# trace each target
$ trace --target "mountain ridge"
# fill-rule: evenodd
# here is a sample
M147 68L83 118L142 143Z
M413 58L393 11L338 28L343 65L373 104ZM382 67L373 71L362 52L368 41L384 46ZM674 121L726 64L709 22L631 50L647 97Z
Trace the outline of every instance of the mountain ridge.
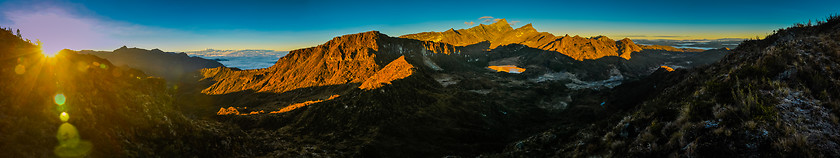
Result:
M530 23L516 29L511 28L505 19L501 19L495 23L488 25L482 24L473 28L455 30L451 29L444 32L424 32L399 36L402 38L409 38L413 39L446 43L452 44L458 46L464 46L478 43L483 41L487 41L491 43L491 49L504 45L513 44L520 44L545 50L556 51L571 57L577 60L596 59L608 56L617 56L629 60L631 53L639 52L643 49L627 38L617 41L610 39L605 36L598 36L590 38L585 38L578 36L565 36L559 37L546 32L538 32Z
M184 53L175 53L167 52L157 49L150 50L138 48L129 48L123 45L123 47L110 51L101 51L83 50L78 53L95 55L95 56L109 60L115 65L132 67L133 68L142 70L150 75L164 78L171 82L179 81L187 74L206 68L224 67L225 66L216 61L197 57L191 57Z
M277 63L269 68L261 69L237 71L227 68L203 69L202 73L205 79L214 80L214 84L202 92L208 94L221 94L246 90L254 90L258 92L283 92L299 88L318 86L323 86L352 83L362 83L392 61L403 55L409 55L409 58L419 58L434 54L450 54L458 52L455 46L430 42L410 41L403 39L390 37L377 31L371 31L340 36L318 46L290 51L289 54L279 59Z

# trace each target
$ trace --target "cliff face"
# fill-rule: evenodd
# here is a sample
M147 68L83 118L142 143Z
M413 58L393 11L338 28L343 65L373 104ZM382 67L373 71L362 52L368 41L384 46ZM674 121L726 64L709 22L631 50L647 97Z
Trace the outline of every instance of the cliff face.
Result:
M368 90L375 89L381 87L385 84L391 84L391 81L404 78L409 76L413 74L414 70L413 71L414 66L410 64L406 61L404 56L401 56L384 67L382 70L378 71L364 82L362 84L359 88L361 89Z
M215 81L213 85L201 92L208 94L222 94L246 90L253 90L259 92L274 92L279 93L300 88L365 82L378 71L399 57L405 55L416 60L421 61L428 56L436 54L450 54L459 52L455 46L440 43L419 41L407 39L393 38L375 31L348 35L335 38L324 44L315 47L291 51L287 56L281 57L274 66L264 69L246 70L240 71L222 67L202 70L203 78Z
M615 41L604 36L585 38L578 36L569 36L557 37L549 33L543 32L538 32L530 23L514 30L510 27L506 20L502 19L495 23L490 25L480 25L472 28L456 30L451 29L444 32L428 32L399 36L405 38L446 43L458 46L465 46L474 44L485 41L489 41L491 45L491 49L501 46L512 44L519 44L538 49L560 52L577 60L592 59L596 59L608 56L618 56L626 59L630 59L630 54L634 52L640 52L642 49L628 38L619 41Z

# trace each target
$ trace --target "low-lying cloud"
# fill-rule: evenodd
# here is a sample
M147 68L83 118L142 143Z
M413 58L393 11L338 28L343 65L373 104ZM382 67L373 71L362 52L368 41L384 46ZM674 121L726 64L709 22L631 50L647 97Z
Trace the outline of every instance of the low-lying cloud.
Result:
M620 35L618 36L627 37L652 37L667 38L671 38L684 37L688 37L690 36L674 35Z
M484 16L477 19L481 21L483 19L482 23L483 22L485 23L489 22L494 21L494 17L490 16Z

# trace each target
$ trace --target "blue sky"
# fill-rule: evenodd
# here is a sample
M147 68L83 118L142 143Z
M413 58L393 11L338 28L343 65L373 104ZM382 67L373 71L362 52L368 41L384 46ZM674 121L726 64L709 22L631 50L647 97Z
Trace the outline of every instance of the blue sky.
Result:
M336 36L374 30L393 36L428 31L443 31L449 28L457 29L472 27L464 22L473 22L474 26L485 22L480 17L506 18L509 22L518 21L513 27L518 27L533 22L535 29L559 35L565 34L586 36L607 35L614 39L629 37L633 39L657 39L747 38L765 35L773 30L811 19L824 18L831 14L840 13L840 1L831 0L819 1L808 0L790 1L651 1L644 2L624 1L410 1L310 1L306 0L288 1L217 1L213 0L175 2L164 0L86 0L74 1L13 0L0 2L0 26L21 29L26 38L42 40L46 51L56 51L60 48L106 50L112 50L124 45L131 47L159 48L165 51L183 51L207 49L257 49L290 50L319 45Z

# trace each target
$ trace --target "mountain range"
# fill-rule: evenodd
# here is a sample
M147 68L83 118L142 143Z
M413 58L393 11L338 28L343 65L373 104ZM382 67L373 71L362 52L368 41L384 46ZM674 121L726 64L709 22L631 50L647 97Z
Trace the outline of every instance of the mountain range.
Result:
M12 157L114 157L436 157L720 157L733 156L756 157L838 157L840 102L840 69L837 62L840 57L840 17L832 16L814 25L799 25L779 30L765 38L745 41L733 49L725 48L704 50L657 45L638 45L630 39L614 40L604 37L556 36L535 30L530 24L514 29L504 20L467 29L427 32L394 37L375 31L339 36L318 46L290 51L270 67L244 70L226 67L213 60L190 57L186 54L134 48L122 48L109 52L63 50L53 58L39 55L39 46L0 30L0 59L9 59L0 64L0 78L7 86L0 87L0 119L0 145ZM188 67L183 71L169 71L149 65ZM129 60L123 59L130 54L140 54Z
M283 56L289 52L287 51L265 50L254 49L234 50L224 50L208 49L203 50L191 51L185 51L186 54L193 56L200 56L205 58L220 57L241 57L262 56Z
M405 38L446 43L461 46L476 44L480 42L488 41L491 49L504 45L517 44L539 49L559 52L570 57L577 60L590 59L596 59L608 56L618 56L626 59L630 59L631 53L643 50L631 40L627 38L617 41L611 39L604 36L585 38L578 36L570 37L568 34L561 37L557 37L549 33L543 32L538 32L530 23L514 30L507 22L505 18L489 25L480 24L480 25L472 28L455 30L451 29L444 32L426 32L399 36Z
M116 65L125 66L141 70L149 75L161 77L167 80L174 82L180 81L184 77L183 75L188 73L197 71L204 68L209 68L222 67L223 65L217 61L196 57L191 57L184 53L178 53L164 52L158 49L147 50L138 48L128 48L124 46L111 52L105 51L97 51L87 50L79 51L79 53L95 55L95 56L109 60Z

